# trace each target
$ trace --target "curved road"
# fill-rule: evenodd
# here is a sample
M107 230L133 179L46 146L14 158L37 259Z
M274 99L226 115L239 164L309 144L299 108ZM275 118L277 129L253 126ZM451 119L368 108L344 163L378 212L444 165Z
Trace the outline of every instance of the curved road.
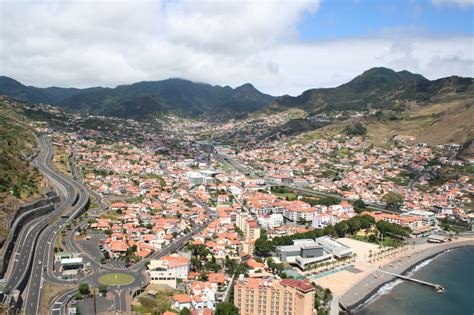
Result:
M40 154L35 163L39 170L53 182L63 198L56 211L43 220L44 227L43 227L36 244L34 256L28 283L24 293L24 303L23 307L26 314L38 314L39 310L40 298L43 281L46 280L54 284L63 284L66 282L55 277L52 272L54 249L54 241L57 234L65 224L79 215L82 210L87 206L88 200L88 195L84 188L79 184L67 176L59 172L52 166L51 162L53 154L53 148L45 135L39 137Z

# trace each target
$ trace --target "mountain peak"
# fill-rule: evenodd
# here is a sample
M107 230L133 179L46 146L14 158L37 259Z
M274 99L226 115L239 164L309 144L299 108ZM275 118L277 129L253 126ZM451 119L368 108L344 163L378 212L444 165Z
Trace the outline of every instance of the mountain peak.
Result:
M246 83L236 88L235 90L247 89L250 90L256 90L256 88L250 83Z
M418 74L414 74L406 70L401 71L397 72L391 69L383 67L375 67L365 71L361 74L342 86L358 91L366 90L371 89L379 89L383 88L396 86L410 81L421 80L426 80L424 77Z
M24 85L18 81L6 76L0 76L0 87L5 88L14 88L23 87Z

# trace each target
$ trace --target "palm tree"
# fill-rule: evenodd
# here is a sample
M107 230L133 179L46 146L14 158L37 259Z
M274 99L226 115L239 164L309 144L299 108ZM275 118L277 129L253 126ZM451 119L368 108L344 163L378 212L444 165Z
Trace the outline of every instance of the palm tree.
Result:
M308 275L310 267L311 266L307 265L304 267L304 273L305 271L306 275Z

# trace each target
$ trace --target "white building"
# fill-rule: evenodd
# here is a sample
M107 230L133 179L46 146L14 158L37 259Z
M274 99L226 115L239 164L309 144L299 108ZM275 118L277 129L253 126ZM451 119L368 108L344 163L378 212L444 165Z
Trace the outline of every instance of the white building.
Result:
M292 221L295 222L301 219L303 219L307 221L312 221L315 215L315 208L307 207L300 207L288 206L283 209L283 216Z
M176 289L176 282L178 278L183 280L187 279L189 274L190 268L190 260L189 258L174 256L166 256L159 259L152 259L147 267L151 279L151 283L156 284L165 284L170 286Z
M316 238L316 242L322 246L323 246L325 251L329 252L334 256L338 258L347 257L351 255L352 255L352 249L349 247L343 244L328 236L321 236L323 237Z
M281 214L272 214L270 215L263 215L259 216L257 220L260 226L265 229L274 228L283 225L284 221L283 215Z
M312 227L317 228L323 228L329 225L333 225L337 223L338 222L338 218L335 216L330 214L326 214L322 213L324 214L315 214L315 215L312 221Z

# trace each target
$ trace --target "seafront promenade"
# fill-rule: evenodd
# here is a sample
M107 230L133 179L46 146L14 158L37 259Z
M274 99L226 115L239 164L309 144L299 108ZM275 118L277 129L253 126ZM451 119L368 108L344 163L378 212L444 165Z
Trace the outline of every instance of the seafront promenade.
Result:
M447 243L432 245L434 244L427 244L419 245L402 256L395 259L381 266L380 269L386 271L397 274L402 274L421 262L437 255L447 250L465 246L474 246L474 239L460 238ZM374 271L358 282L353 284L352 287L339 298L344 305L350 309L354 309L369 298L382 286L386 283L395 279L395 277L384 273L378 272L375 269Z

